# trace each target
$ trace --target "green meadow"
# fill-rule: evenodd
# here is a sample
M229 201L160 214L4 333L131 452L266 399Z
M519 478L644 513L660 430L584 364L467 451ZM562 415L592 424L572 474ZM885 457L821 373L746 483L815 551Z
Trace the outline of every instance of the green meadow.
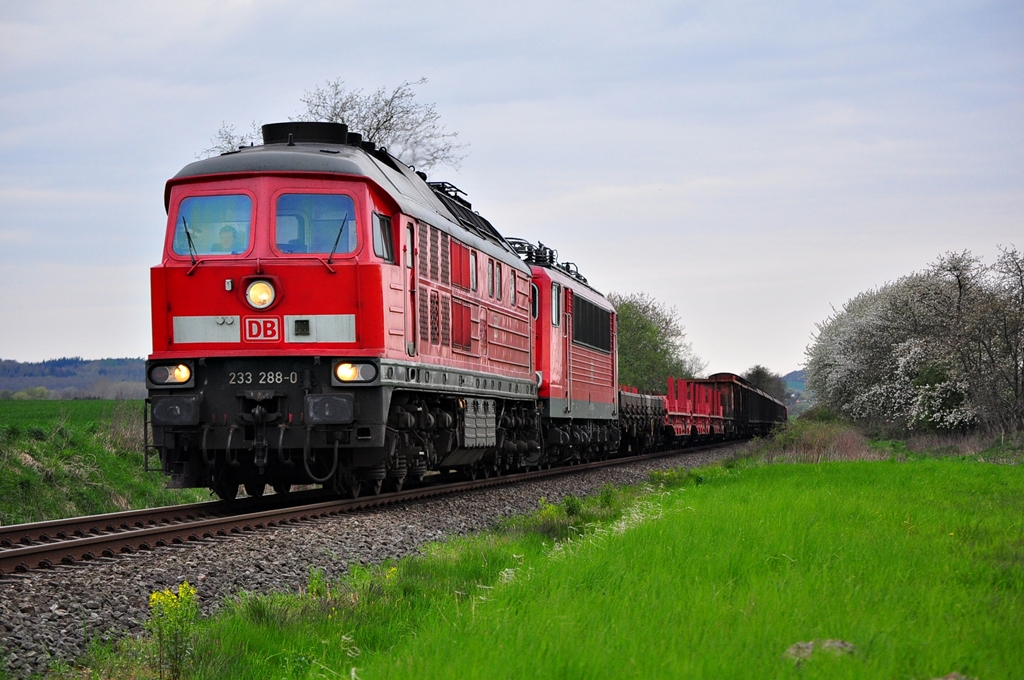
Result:
M547 505L496 530L427 546L419 557L354 570L344 580L330 584L315 570L301 595L238 595L214 618L177 622L192 631L192 646L180 647L183 676L205 678L701 678L936 678L955 672L988 680L1019 677L1024 664L1024 468L957 457L900 459L768 465L751 458L700 470L656 473L648 484ZM95 650L87 663L98 677L143 676L158 672L153 637Z

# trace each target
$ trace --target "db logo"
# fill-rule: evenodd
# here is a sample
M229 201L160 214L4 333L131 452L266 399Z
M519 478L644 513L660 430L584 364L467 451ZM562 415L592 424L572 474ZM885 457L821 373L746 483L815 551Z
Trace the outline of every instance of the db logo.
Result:
M244 320L245 336L245 340L250 341L276 341L280 339L280 317L246 317Z

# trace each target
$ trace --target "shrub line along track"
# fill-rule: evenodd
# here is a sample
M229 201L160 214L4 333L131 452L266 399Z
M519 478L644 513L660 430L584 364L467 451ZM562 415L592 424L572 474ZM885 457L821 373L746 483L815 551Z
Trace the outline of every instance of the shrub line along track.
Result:
M468 481L432 484L401 491L351 499L335 499L285 507L266 507L276 498L294 501L300 495L272 496L242 509L222 501L191 504L0 527L0 546L12 546L0 550L0 576L58 564L73 565L104 557L195 541L327 517L374 507L600 468L686 453L711 450L735 443L728 442L555 468ZM263 508L237 515L238 509L250 511L256 507Z

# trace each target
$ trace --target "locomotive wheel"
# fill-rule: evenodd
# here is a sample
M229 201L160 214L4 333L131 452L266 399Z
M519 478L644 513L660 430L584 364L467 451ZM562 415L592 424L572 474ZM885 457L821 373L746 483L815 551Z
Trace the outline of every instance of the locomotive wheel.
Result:
M384 479L379 479L377 480L369 480L367 483L367 490L370 495L379 495L382 491Z
M397 492L401 491L405 483L406 479L404 476L400 478L391 478L389 484L390 491Z
M363 485L361 481L356 480L351 482L347 486L347 490L352 499L360 497L363 489Z
M263 496L265 490L266 484L264 481L247 481L243 483L247 495L251 497L258 498Z
M278 482L271 485L276 494L285 495L291 492L291 484L286 482Z
M239 484L229 478L218 476L214 480L212 490L220 499L227 501L233 501L237 497Z

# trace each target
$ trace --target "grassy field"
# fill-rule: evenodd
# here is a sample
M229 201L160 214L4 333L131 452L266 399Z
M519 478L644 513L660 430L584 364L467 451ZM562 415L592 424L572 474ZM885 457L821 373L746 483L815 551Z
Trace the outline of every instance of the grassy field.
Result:
M0 428L12 428L51 427L59 422L65 421L74 425L89 426L97 426L104 421L109 419L115 408L121 403L128 403L132 409L137 409L141 417L142 401L119 402L112 400L0 400Z
M524 678L659 677L726 678L935 678L955 672L986 679L1021 677L1024 649L1024 468L956 458L898 460L779 465L740 460L724 466L654 475L651 484L548 505L495 531L429 546L422 556L354 571L344 582L330 584L314 573L302 596L240 596L216 618L192 622L195 645L184 666L187 676L217 678ZM97 649L90 663L99 677L139 677L153 671L152 640L123 643L116 651Z
M208 500L211 496L204 490L166 490L163 474L143 472L143 431L142 402L90 400L70 401L28 401L0 400L0 523L9 524L153 506Z

